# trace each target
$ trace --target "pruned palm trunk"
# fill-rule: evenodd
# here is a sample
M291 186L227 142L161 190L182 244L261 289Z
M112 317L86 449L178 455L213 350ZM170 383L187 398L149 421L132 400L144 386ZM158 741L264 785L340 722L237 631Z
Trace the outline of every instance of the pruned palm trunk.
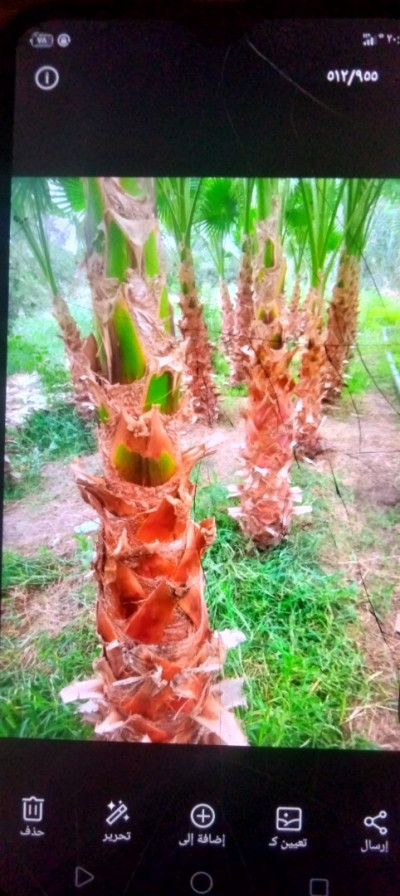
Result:
M304 310L300 307L301 297L301 283L300 276L297 275L293 286L292 295L289 304L288 309L286 333L287 338L291 339L296 342L300 337L304 331L305 327L305 317Z
M179 445L181 357L154 311L156 303L139 272L140 247L150 224L146 204L142 202L143 222L126 217L133 206L127 200L122 218L109 200L116 185L100 184L102 194L107 200L105 262L93 253L90 257L90 277L98 329L97 370L86 368L85 382L98 409L99 424L98 437L104 472L102 477L90 476L76 464L73 470L82 495L99 513L100 523L95 571L98 586L97 627L102 646L102 657L94 663L95 678L68 686L61 694L64 701L84 700L81 710L101 739L167 743L247 744L231 707L243 704L242 681L222 681L222 671L226 649L241 640L240 632L211 632L205 600L201 558L216 536L213 518L196 523L189 517L195 489L189 478L193 465L211 449L205 443L183 451ZM136 267L126 267L124 279L109 276L110 268L117 272L121 251L127 257L132 250Z
M208 338L207 328L204 319L203 308L199 300L195 283L192 254L190 249L186 247L181 247L181 260L179 272L180 291L181 293L180 302L182 317L179 325L186 344L185 349L185 357L186 369L189 377L193 411L196 419L210 426L214 424L218 416L218 408L217 395L212 376L211 355L211 349Z
M87 387L86 380L87 365L94 369L97 365L97 344L92 334L83 340L78 327L70 313L66 302L60 295L53 295L53 313L58 325L68 360L71 378L75 394L75 405L78 415L84 419L93 420L95 406L91 394Z
M204 596L204 579L200 559L215 538L215 524L212 518L197 524L189 517L195 487L189 480L190 469L207 451L206 446L181 452L178 445L175 419L168 420L155 406L147 412L141 412L145 399L140 387L115 386L104 391L103 406L109 414L108 424L102 426L99 440L105 472L104 478L89 476L76 467L76 479L82 495L99 513L101 522L95 571L98 584L97 626L103 648L102 657L94 664L96 679L69 688L63 698L91 700L83 708L85 719L94 724L96 733L104 739L177 743L222 744L245 744L246 740L230 709L232 705L243 704L240 682L223 682L220 676L230 635L211 631Z
M97 510L101 522L95 571L98 584L97 628L102 644L102 657L94 663L96 678L67 687L62 694L64 701L83 700L83 717L94 725L96 734L103 739L179 743L246 744L246 740L230 708L243 703L240 681L223 682L221 674L227 647L237 643L239 634L211 632L204 597L204 579L201 567L201 557L216 536L212 518L197 524L189 518L195 488L189 479L191 468L208 450L205 444L182 452L179 446L177 409L179 384L176 361L165 355L148 365L152 372L129 384L104 385L87 378L100 411L99 442L105 476L93 477L75 465L76 481L83 497Z
M253 340L256 358L250 372L249 397L246 411L245 442L243 453L244 467L243 480L237 492L240 496L240 507L231 509L230 514L237 518L243 531L252 538L259 547L264 548L278 543L287 535L293 513L293 502L298 496L290 485L290 470L293 460L293 394L296 386L290 372L290 363L295 350L288 351L283 345L280 325L278 321L272 331L271 325L258 323L254 329Z
M305 318L307 322L305 334L305 347L302 352L299 381L296 387L296 395L298 399L295 412L295 451L297 457L304 456L313 458L322 451L322 442L320 432L322 417L323 374L325 360L325 351L323 327L323 301L321 289L316 287L310 289L305 304Z
M332 402L339 396L342 390L348 360L355 342L357 330L358 304L360 277L360 261L345 249L341 254L337 279L329 309L326 341L325 345L324 398L325 402Z
M233 304L230 296L228 287L225 281L221 279L220 282L220 289L222 313L222 329L221 336L222 344L225 356L228 361L231 359L233 352L234 320L235 317Z
M238 289L235 309L233 362L232 383L238 385L247 382L249 377L249 366L251 361L250 332L254 319L254 312L252 274L252 265L251 242L249 238L244 242L238 281Z

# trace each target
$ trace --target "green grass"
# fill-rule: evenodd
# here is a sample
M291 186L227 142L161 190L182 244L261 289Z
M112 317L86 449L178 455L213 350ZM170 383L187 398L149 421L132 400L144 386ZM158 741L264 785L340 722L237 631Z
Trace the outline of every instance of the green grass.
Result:
M248 708L240 712L250 743L255 745L287 747L349 747L372 746L347 731L346 721L354 705L368 703L369 694L363 658L356 645L360 627L357 611L358 600L355 586L347 583L339 573L328 575L322 568L318 558L326 538L332 551L332 536L326 532L326 508L333 499L331 484L327 476L322 488L320 478L302 467L298 477L311 495L318 483L319 493L313 502L313 525L305 528L295 521L288 541L265 552L258 551L239 531L235 522L226 515L227 499L224 488L216 484L198 488L195 509L196 520L215 512L218 538L204 558L203 565L206 578L206 591L212 628L239 628L247 637L246 643L229 652L225 669L226 676L244 676ZM305 503L309 503L310 494L304 494Z
M233 385L225 383L225 387L221 390L223 395L231 398L244 397L248 395L248 388L247 384L243 384Z
M325 551L337 549L333 532L326 525L326 517L334 499L331 480L304 466L295 469L296 482L304 488L304 502L313 504L313 522L295 521L286 543L262 553L240 532L236 524L227 514L227 496L225 488L217 483L198 486L194 508L195 519L216 516L218 538L203 559L211 627L217 629L238 628L246 635L246 642L228 653L224 671L227 677L244 676L248 708L239 711L251 745L290 747L363 748L374 746L349 732L346 721L355 705L366 705L371 697L364 661L357 645L360 629L356 589L340 573L326 574L318 557ZM92 660L100 653L94 618L95 587L83 578L92 558L93 540L79 535L75 557L59 558L46 548L29 558L7 550L4 557L4 590L3 661L0 736L80 739L93 737L93 729L82 722L74 706L63 706L58 692L72 680L92 676ZM71 614L54 636L42 628L36 632L26 621L25 603L64 582Z
M368 573L368 590L372 593L374 610L382 623L392 607L395 592L398 587L398 565L392 561L397 547L400 530L400 509L397 505L386 509L379 507L373 508L367 507L365 511L365 524L359 536L359 550L370 555L370 567ZM377 563L375 557L380 557Z
M92 674L92 660L99 652L98 640L94 632L93 620L82 613L78 619L56 636L52 637L40 633L35 639L34 656L30 664L19 665L18 646L14 638L3 637L2 655L3 666L0 702L1 706L0 737L20 737L81 739L91 737L94 731L76 716L76 706L63 706L59 696L60 690L75 679L87 677Z
M365 291L360 295L357 346L349 365L346 386L343 394L357 395L363 393L377 384L379 388L385 390L393 387L393 378L385 352L389 350L393 355L396 365L400 370L400 305L394 298L381 296L374 292ZM383 327L388 327L389 344L384 344L382 332Z
M23 427L14 430L9 429L7 433L10 440L8 451L11 458L13 471L19 475L19 479L12 483L6 483L5 498L11 500L19 499L40 486L42 465L61 458L66 459L95 452L97 445L92 425L85 424L77 414L73 406L64 404L44 410L35 410L29 417Z
M61 559L55 555L47 547L43 547L33 556L26 556L10 550L5 550L2 559L2 591L6 592L10 589L16 587L41 589L59 580L63 577L70 562Z
M94 585L83 580L81 571L87 568L85 545L79 544L77 558L59 558L45 548L32 557L25 557L14 552L6 551L3 560L3 586L5 595L3 601L2 665L0 701L0 737L20 737L82 739L93 736L92 728L81 721L74 705L63 706L59 696L60 690L75 679L91 676L93 658L99 654L98 638L96 634L93 609L95 602ZM30 626L27 622L24 601L29 603L52 586L67 581L67 596L71 619L54 635Z
M43 464L62 458L66 460L80 455L95 452L97 447L93 427L82 422L73 406L73 393L64 347L57 324L50 310L35 313L27 317L18 318L8 338L7 375L38 372L48 409L33 411L22 427L7 430L7 452L10 457L13 472L17 474L15 481L5 483L5 498L15 500L38 488L41 481L41 471ZM71 304L71 309L84 336L90 331L91 312L87 302Z

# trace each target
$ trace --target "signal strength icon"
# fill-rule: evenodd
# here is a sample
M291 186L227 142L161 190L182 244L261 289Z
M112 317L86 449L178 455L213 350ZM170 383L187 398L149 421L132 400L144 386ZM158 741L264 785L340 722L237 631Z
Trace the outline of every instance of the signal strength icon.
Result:
M377 38L374 36L368 33L364 34L363 35L363 46L373 46L377 44Z

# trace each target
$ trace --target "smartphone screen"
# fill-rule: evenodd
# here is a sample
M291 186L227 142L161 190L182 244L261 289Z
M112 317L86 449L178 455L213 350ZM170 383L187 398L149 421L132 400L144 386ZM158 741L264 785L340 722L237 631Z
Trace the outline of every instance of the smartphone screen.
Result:
M0 884L3 894L170 894L273 894L280 896L338 896L398 893L399 857L399 511L400 313L399 22L386 19L259 19L240 27L204 11L187 19L52 20L23 32L17 49L9 238L8 298L3 512L1 757L5 856Z

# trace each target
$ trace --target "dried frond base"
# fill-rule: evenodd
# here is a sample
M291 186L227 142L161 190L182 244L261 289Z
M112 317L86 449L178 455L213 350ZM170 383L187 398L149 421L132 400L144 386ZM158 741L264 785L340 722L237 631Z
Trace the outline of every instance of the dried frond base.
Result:
M305 338L306 346L302 353L299 383L296 388L296 393L298 400L295 410L295 451L297 459L303 456L313 458L323 451L323 445L320 433L322 414L323 375L325 360L324 336L322 332L322 293L317 289L311 289L305 304L307 327Z
M242 690L243 680L217 681L217 672L223 663L226 651L223 632L211 634L203 649L192 644L192 665L186 666L183 660L169 658L154 648L137 644L128 649L116 640L107 646L104 657L94 663L96 678L68 686L61 695L64 702L84 701L79 710L86 721L94 725L98 739L113 741L215 745L248 745L237 721L230 710L235 706L245 706Z
M82 339L78 328L70 313L66 301L60 296L53 296L53 313L59 327L69 362L71 377L75 392L75 404L78 415L85 420L92 420L94 413L94 405L86 386L85 377L89 366L95 370L97 347L93 336Z
M356 337L357 327L359 286L360 276L360 262L345 250L342 254L340 261L337 281L329 309L327 335L325 346L326 361L325 361L323 378L324 382L323 393L323 400L327 403L331 403L341 394L347 362L351 354Z
M296 343L304 333L306 325L306 321L304 309L300 306L301 298L301 289L300 278L297 277L294 284L292 295L287 311L287 321L285 329L286 338Z
M181 262L179 276L181 288L181 295L180 304L182 312L182 317L179 325L185 341L185 362L187 373L187 379L192 399L192 407L196 419L210 426L214 424L218 417L218 405L217 394L212 375L211 352L206 325L204 319L203 308L198 298L194 277L192 256L189 249L185 249L185 260Z
M238 285L238 289L235 309L233 355L232 354L233 367L231 381L233 385L239 385L248 382L251 353L250 348L250 332L254 319L254 313L252 283L252 262L250 252L244 252L242 256Z
M289 371L289 365L294 352L282 347L280 324L275 324L275 331L259 322L252 332L257 359L251 371L249 398L246 413L245 447L243 452L244 466L244 477L239 489L241 499L240 508L235 508L230 512L238 519L242 529L263 549L282 540L288 532L293 511L293 497L290 485L290 469L293 459L293 393L295 385Z
M220 283L220 287L222 314L222 325L221 340L225 356L229 361L232 356L233 355L235 319L234 309L227 285L223 279Z
M259 548L266 548L279 543L285 538L288 533L293 513L293 497L289 479L289 470L283 470L277 475L253 467L252 471L247 476L243 483L241 491L241 503L240 508L230 508L229 513L232 517L237 519L242 529L255 543Z

